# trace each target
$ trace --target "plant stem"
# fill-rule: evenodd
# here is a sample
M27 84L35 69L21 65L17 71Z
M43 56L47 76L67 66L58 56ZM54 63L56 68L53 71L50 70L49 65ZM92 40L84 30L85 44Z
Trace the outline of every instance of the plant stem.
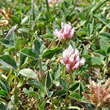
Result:
M73 3L74 5L74 9L76 5L76 0L74 0Z
M35 20L35 16L34 7L34 0L31 1L32 5L32 7L31 5L32 9L33 21Z
M108 58L110 57L106 56L105 63L104 68L103 66L102 78L103 79L106 73L109 61L108 62Z
M73 83L73 79L72 74L68 74L70 75L70 83L72 84Z
M18 103L18 96L17 83L17 77L15 75L14 82L14 104L17 105Z
M106 63L106 67L108 67L109 60L108 62L108 60L109 56L106 56L105 63Z
M58 48L61 42L60 40L57 45Z
M7 80L8 82L12 73L12 68L11 68L9 73L7 77Z
M39 64L40 72L42 80L43 84L44 82L44 78L42 69L41 58L39 58Z
M49 9L48 0L46 0L46 4L47 8L48 20L50 18L50 14Z
M48 47L48 49L50 49L54 43L55 39L54 37L53 39Z
M66 97L65 102L65 106L67 106L68 96L68 89L66 89Z

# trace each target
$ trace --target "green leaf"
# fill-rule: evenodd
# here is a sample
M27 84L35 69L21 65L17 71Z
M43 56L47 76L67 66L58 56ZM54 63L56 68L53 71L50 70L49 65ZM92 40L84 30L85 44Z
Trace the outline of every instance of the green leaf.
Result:
M81 18L81 20L86 20L86 17L84 12L80 12L82 13L78 13L79 18ZM76 11L77 11L77 10L76 9Z
M66 90L60 90L54 94L55 98L56 96L59 97L64 96L66 94Z
M12 68L17 69L17 66L15 60L13 59L8 55L2 55L4 56L0 56L0 63L4 66L8 68Z
M28 84L34 86L34 87L39 89L44 92L45 92L44 86L38 81L36 80L32 80L27 83Z
M102 33L100 33L99 36L102 40L106 42L110 42L110 33L104 32Z
M93 16L97 17L96 18L104 24L110 29L110 24L108 23L106 18L101 14L97 14Z
M36 98L37 99L38 99L38 95L37 92L33 91L29 91L29 96L32 96Z
M31 49L25 48L21 50L21 53L27 56L32 57L36 59L40 58L39 57L39 55L35 50Z
M46 35L41 35L42 38L50 39L51 40L54 38L53 35L52 35L44 34Z
M75 91L78 87L79 89L79 83L76 83L72 84L69 88L70 91Z
M21 66L25 63L27 56L23 54L20 54L20 66Z
M82 92L85 92L85 90L83 85L80 81L79 90L80 97L84 96L82 94Z
M32 70L28 68L27 68L20 70L19 73L24 76L35 79L39 79L37 78L37 74Z
M89 78L89 74L87 73L82 73L81 75L86 78L88 79Z
M106 37L110 39L110 33L106 32L102 32L104 33L100 33L99 36Z
M29 16L27 16L23 18L21 22L22 26L23 25L27 22L28 22Z
M88 24L88 32L89 36L92 34L93 30L93 24Z
M73 72L72 76L77 76L82 74L80 73Z
M107 50L107 54L110 55L110 46Z
M91 57L91 62L94 64L98 64L98 65L102 64L101 58L100 60L98 57Z
M8 68L4 66L0 66L0 70L4 70L2 71L10 73L8 72L10 72L10 68ZM12 69L12 74L14 72Z
M39 110L45 110L46 101L45 101L40 105Z
M30 32L29 28L19 28L18 31L18 33L30 33Z
M51 72L48 72L46 78L46 83L45 81L46 85L46 88L49 90L51 86L52 82L52 77L50 73Z
M79 94L77 92L73 92L72 95L71 93L69 97L78 101L81 101L80 98Z
M78 36L86 36L87 35L87 31L83 29L80 28L76 33Z
M14 44L13 42L3 38L1 40L0 38L0 42L5 46L9 48L15 45Z
M8 82L4 81L6 80L0 79L0 88L8 93L10 92L10 88Z
M99 0L97 4L91 9L90 14L94 13L94 11L95 13L97 9L98 10L102 5L106 3L107 0Z
M60 85L63 89L67 89L68 87L68 85L66 81L61 78L59 79L60 81Z
M42 58L44 58L51 59L55 54L60 52L61 50L61 48L57 48L53 49L48 49L43 53Z
M54 75L54 78L57 79L61 76L60 65L58 65L58 68Z
M107 52L108 46L106 42L102 40L100 40L100 45L101 49L105 51L106 52Z
M0 106L0 110L6 110L6 109L3 103L1 103Z
M0 96L4 97L8 97L8 93L6 91L2 90L0 90Z
M37 52L38 54L39 52L40 56L45 48L44 42L39 38L39 39L34 40L34 48Z
M47 97L49 98L53 95L53 91L47 91Z
M100 49L96 51L96 53L102 56L106 56L106 52L104 50Z
M88 51L90 47L90 44L86 44L88 45L84 46L84 49L83 54L86 54L84 55L88 54Z

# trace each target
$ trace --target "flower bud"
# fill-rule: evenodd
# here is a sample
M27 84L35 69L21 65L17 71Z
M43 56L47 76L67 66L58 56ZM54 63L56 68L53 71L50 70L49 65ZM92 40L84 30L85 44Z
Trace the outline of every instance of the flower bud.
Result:
M70 22L67 24L61 23L61 30L59 32L57 29L53 32L54 36L58 38L59 40L63 42L71 40L74 34L75 28L74 30L74 26L73 29Z

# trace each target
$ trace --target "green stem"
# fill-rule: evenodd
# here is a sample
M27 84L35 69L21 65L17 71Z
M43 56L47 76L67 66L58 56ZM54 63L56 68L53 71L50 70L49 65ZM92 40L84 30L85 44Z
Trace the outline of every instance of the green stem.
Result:
M109 59L108 58L110 57L106 56L105 63L104 68L103 66L102 78L103 79L106 73L108 67Z
M76 5L76 0L74 0L73 3L74 5L74 9Z
M109 56L106 56L105 63L106 63L106 67L108 67L109 60L108 62L108 60Z
M35 15L34 4L34 0L31 1L32 7L32 9L33 21L35 20Z
M68 74L70 75L70 82L72 85L73 81L73 77L72 74Z
M17 77L15 75L14 84L14 104L17 105L18 103L18 95L17 84L16 79L17 81Z
M65 102L65 106L67 106L68 102L67 104L68 98L68 89L66 89L66 97Z
M44 82L44 78L42 69L41 58L39 58L39 64L40 72L42 80L43 84Z
M49 7L48 0L46 0L46 4L47 8L48 20L50 18L50 14Z

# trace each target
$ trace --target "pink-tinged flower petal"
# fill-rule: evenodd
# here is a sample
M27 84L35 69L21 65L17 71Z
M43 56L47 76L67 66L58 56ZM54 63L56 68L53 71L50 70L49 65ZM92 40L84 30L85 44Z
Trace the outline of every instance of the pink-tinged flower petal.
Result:
M76 55L72 54L69 59L69 61L72 65L73 64L75 60L74 61L75 56Z
M63 51L63 58L68 57L69 57L68 50L67 49Z
M66 48L63 52L63 57L68 57L69 58L72 53L73 55L73 51L74 51L71 45L70 44L67 50Z
M61 22L61 28L64 28L64 24L65 23Z
M73 54L74 50L70 44L68 48L68 53L69 55Z
M65 39L63 34L60 32L58 34L58 39L62 41L63 40Z
M53 31L53 35L56 37L58 37L59 33L60 32L56 29L57 30Z
M79 52L76 48L74 53L76 57L77 56L79 55Z
M59 39L60 40L64 40L64 36L61 32L56 29L53 33L53 35Z
M71 32L72 28L70 21L67 25L68 31Z
M56 36L54 37L56 37L63 42L70 40L73 36L74 34L74 30L75 32L74 27L73 29L70 22L67 24L66 24L62 22L61 25L61 30L60 31L56 30L52 33Z
M66 38L68 39L68 37L71 31L71 27L72 28L70 23L68 24L64 24L64 29L63 33Z
M51 2L53 0L48 0L48 2Z
M76 61L77 63L80 59L79 56L80 55L76 56Z
M79 66L79 60L72 68L72 70L76 70Z
M64 59L63 58L59 58L60 62L64 65L65 65Z
M75 31L74 27L71 31L69 36L68 37L70 40L73 36Z
M84 65L85 63L85 58L81 58L80 62L80 66Z
M71 68L69 64L66 64L66 68L68 72L69 74L71 70Z
M79 52L76 48L74 52L74 50L70 44L69 47L63 51L63 58L60 58L60 62L64 65L65 65L68 72L71 73L72 73L72 71L76 70L78 67L84 65L85 61L85 59L84 58L80 59L79 54Z

